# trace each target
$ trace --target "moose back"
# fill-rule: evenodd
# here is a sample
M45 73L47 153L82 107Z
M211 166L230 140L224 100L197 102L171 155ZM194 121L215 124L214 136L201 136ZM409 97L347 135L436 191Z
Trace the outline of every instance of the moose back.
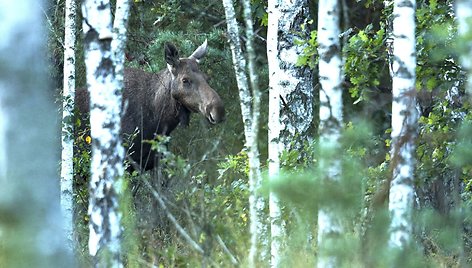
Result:
M212 124L216 124L224 120L225 112L222 100L215 90L209 86L206 74L200 71L198 64L199 60L203 58L207 52L207 40L187 58L180 58L177 48L172 44L165 44L165 59L167 63L167 68L157 73L150 73L134 68L125 68L124 75L123 105L124 109L122 120L122 137L126 138L135 133L129 149L131 159L142 168L147 169L154 168L156 154L151 150L151 144L142 141L154 139L156 135L169 135L179 124L188 125L191 113L201 113ZM89 98L88 91L84 88L76 90L76 105L80 114L88 114L89 108Z

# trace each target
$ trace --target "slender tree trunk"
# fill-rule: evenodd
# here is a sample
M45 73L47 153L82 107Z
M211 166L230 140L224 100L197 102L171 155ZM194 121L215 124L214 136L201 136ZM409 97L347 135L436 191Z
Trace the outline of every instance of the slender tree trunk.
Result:
M258 144L260 109L260 102L261 96L258 84L259 83L257 74L255 70L255 52L253 47L254 39L253 21L252 18L250 0L242 0L243 4L243 12L246 28L247 67L249 74L252 95L251 124L250 132L246 137L248 149L249 147L248 156L250 163L249 167L250 169L250 197L249 199L251 215L251 244L250 267L257 267L257 261L265 260L265 253L267 242L266 229L263 219L265 216L264 210L265 204L264 200L259 192L262 184L262 178L260 168L260 164ZM258 257L257 250L260 247L260 253Z
M73 267L72 256L65 243L63 220L61 216L59 180L57 172L57 164L59 160L59 136L56 118L56 109L46 81L45 40L41 9L42 1L26 0L22 1L0 1L0 14L1 20L0 33L2 37L0 43L0 206L0 266L5 267Z
M264 236L266 232L264 225L264 200L258 191L261 185L262 179L260 168L260 163L258 145L258 126L260 110L260 93L257 86L257 77L254 68L254 52L252 46L253 39L252 20L250 17L250 6L249 1L243 0L246 24L246 37L247 41L246 45L248 52L248 67L251 80L252 95L249 86L248 77L246 73L246 60L242 52L239 36L239 28L236 20L234 8L232 0L223 0L227 24L228 33L232 54L237 83L239 90L240 101L246 142L245 146L248 150L250 197L249 195L250 226L251 244L248 259L248 267L256 267L257 262L262 259L258 253L259 246L266 244Z
M466 45L465 53L461 55L461 66L468 74L466 89L469 95L469 99L472 94L472 40L470 40L470 34L472 31L472 2L465 0L456 0L455 6L456 19L457 17L459 35L466 40L463 40Z
M278 44L278 37L280 13L279 6L280 4L278 0L268 0L268 7L267 52L269 75L269 100L268 123L268 171L269 179L273 180L278 177L280 169L280 164L281 144L280 139L281 133L280 110L280 101L281 89L279 83L279 79L282 75L280 67ZM281 262L281 256L282 244L284 237L284 230L281 206L278 197L270 191L269 196L269 208L271 239L271 244L270 248L271 256L270 267L279 267Z
M280 169L280 157L283 148L288 151L294 149L302 152L302 144L311 137L308 132L313 120L313 91L312 82L313 78L312 71L307 67L296 67L298 57L302 52L304 47L295 43L302 33L308 38L307 20L309 12L307 0L298 0L290 2L273 0L268 2L268 25L267 44L269 71L269 120L268 124L269 130L269 179L276 179ZM269 198L269 207L271 223L271 267L277 267L281 266L281 261L285 231L284 223L281 216L281 205L278 198L271 192Z
M411 242L412 230L412 213L414 198L414 191L415 141L417 134L417 126L418 114L416 107L415 69L416 65L415 32L415 8L416 4L414 0L396 0L394 4L393 27L393 64L392 91L393 95L392 110L392 137L391 162L393 172L389 196L389 209L391 216L389 245L394 248L404 248Z
M119 210L119 194L121 190L120 179L123 174L124 150L121 143L120 133L122 102L122 87L116 79L115 66L117 61L114 54L111 50L112 46L112 20L109 1L98 2L91 0L83 2L83 12L84 20L83 27L85 38L85 59L87 74L87 85L90 96L90 114L92 145L92 157L89 207L90 223L89 252L95 259L96 265L110 267L122 267L121 250L122 231L121 222L121 214ZM114 47L123 47L117 43ZM123 58L119 62L123 62Z
M124 70L125 52L126 42L127 36L126 36L129 13L130 5L130 0L116 0L116 9L115 16L113 24L113 32L112 49L116 61L115 66L116 79L119 89L122 90L124 86L123 82L124 78Z
M320 160L320 167L323 173L324 180L329 181L339 181L341 174L341 164L337 154L340 145L339 142L343 120L342 87L343 78L340 41L340 11L337 1L327 0L320 0L318 13L319 73L321 86L320 93L320 112L319 110L320 122L319 130L320 136L320 150L322 156ZM341 234L343 229L340 218L331 209L321 207L318 213L318 246L319 250L318 259L318 267L338 267L340 263L336 256L332 255L331 251L329 247Z
M65 7L65 23L64 46L64 69L63 92L62 130L62 134L61 177L61 205L63 213L65 231L71 251L72 252L74 248L74 225L73 216L74 212L73 191L73 140L74 126L73 117L75 93L75 53L76 31L76 5L75 0L66 0Z

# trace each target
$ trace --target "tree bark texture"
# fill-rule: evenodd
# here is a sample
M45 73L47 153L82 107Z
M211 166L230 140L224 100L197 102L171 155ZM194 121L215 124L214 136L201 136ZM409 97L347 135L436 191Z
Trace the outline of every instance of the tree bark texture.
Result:
M312 136L309 132L312 126L314 116L313 111L313 72L309 66L297 66L298 59L307 45L297 44L297 40L305 40L310 38L309 26L308 22L309 18L309 5L307 0L285 1L278 0L277 7L277 22L271 25L277 27L276 38L277 47L271 47L272 52L271 56L275 56L276 65L279 70L275 84L279 89L279 98L278 102L280 118L280 142L287 151L293 149L301 149L302 143Z
M279 78L282 74L280 63L278 44L278 39L279 23L281 12L279 9L280 1L276 0L268 0L268 7L267 53L269 74L269 100L268 123L268 170L269 180L274 180L278 177L280 169L281 141L281 130L282 126L280 120L280 99L282 94L279 82ZM279 199L274 193L269 192L269 212L270 220L271 242L270 250L271 254L270 267L279 267L281 262L281 253L284 236L284 230L281 206Z
M0 199L0 262L3 267L73 267L71 252L66 248L60 204L60 191L58 183L57 164L59 160L59 136L57 122L57 113L53 98L48 90L45 55L44 24L40 7L44 3L35 0L23 1L0 1L0 32L2 37L0 41Z
M308 132L312 125L313 119L313 88L312 84L313 78L312 72L308 66L300 67L296 65L299 55L303 53L304 45L297 45L297 40L309 38L308 25L309 12L307 0L285 1L276 0L268 2L268 25L267 44L269 71L269 120L268 124L269 132L269 179L276 179L279 173L280 165L280 157L283 149L288 151L295 149L301 151L303 143L311 136ZM281 217L281 205L277 197L271 193L269 197L269 207L271 222L271 267L280 267L283 248L282 242L284 238L284 223Z
M250 221L250 232L251 240L248 261L248 267L256 267L256 263L261 260L263 254L258 254L260 245L267 244L264 237L265 233L264 222L264 200L258 191L262 182L258 145L258 126L260 110L260 94L257 88L257 78L254 69L254 52L252 48L252 35L253 30L250 28L246 29L249 69L251 81L249 82L248 76L246 72L247 62L242 52L241 43L239 36L239 29L235 14L234 5L232 0L223 0L223 4L225 8L225 14L227 22L227 29L232 55L237 84L239 89L240 102L246 143L245 144L248 151L249 169L249 184L250 192L249 199ZM250 24L252 28L252 21L247 21L250 17L250 10L249 1L244 2L245 10L246 27ZM248 86L251 82L251 88Z
M83 26L85 46L85 60L87 75L87 85L90 96L90 115L92 146L92 152L89 209L90 220L89 250L90 256L95 256L96 265L102 267L122 267L121 250L122 231L121 222L121 214L119 210L119 193L121 189L120 180L123 174L124 150L121 143L120 134L122 103L122 90L116 78L115 66L117 61L112 51L112 20L109 2L88 0L83 3Z
M63 213L65 231L71 251L71 253L74 247L74 232L73 227L74 223L73 218L74 211L73 192L73 160L74 126L73 117L75 93L75 53L76 31L76 5L75 0L66 0L65 5L64 61L63 94L62 127L62 133L61 175L61 205Z
M412 217L414 197L415 142L417 135L417 129L418 113L416 107L415 69L416 65L415 30L415 10L416 4L414 0L395 0L393 13L393 64L392 91L393 95L392 108L392 134L391 163L393 172L389 195L389 209L391 217L389 245L394 248L404 248L410 243L412 234Z
M125 52L126 42L127 36L126 36L130 6L130 0L116 0L116 9L115 16L113 24L113 34L114 34L111 46L114 54L115 62L115 69L116 79L118 84L118 88L121 90L123 89L124 71Z
M264 210L265 202L260 193L262 183L262 179L260 167L260 159L258 145L260 110L261 94L258 85L259 81L255 68L255 61L256 55L254 49L254 35L252 15L250 0L242 0L243 4L243 16L245 21L245 25L247 58L247 69L249 73L250 86L252 95L251 120L251 124L250 133L246 137L248 148L248 157L250 162L249 166L250 170L250 178L249 182L250 194L249 200L251 216L251 245L253 245L250 256L253 267L257 267L257 261L264 261L266 257L267 237L266 225L264 220L265 216ZM260 254L257 254L257 249L259 249Z
M318 31L319 74L321 87L320 92L320 109L319 113L320 119L319 131L320 135L320 150L323 157L318 161L323 174L323 179L327 181L339 181L341 174L341 164L338 153L340 145L339 142L343 120L342 85L343 78L340 41L340 11L337 1L327 0L319 0ZM318 213L318 267L338 267L340 264L336 257L329 253L333 250L329 248L341 234L343 229L339 216L329 208L321 207Z

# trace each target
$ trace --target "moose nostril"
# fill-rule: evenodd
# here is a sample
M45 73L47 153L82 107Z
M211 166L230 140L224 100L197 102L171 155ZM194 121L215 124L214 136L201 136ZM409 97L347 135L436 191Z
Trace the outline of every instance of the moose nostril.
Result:
M213 103L207 106L206 107L206 114L205 112L208 121L212 124L216 124L219 123L223 121L225 117L225 112L223 106L218 103L215 104Z
M217 123L216 120L215 120L213 115L212 112L210 112L208 118L209 122L213 124L216 124Z

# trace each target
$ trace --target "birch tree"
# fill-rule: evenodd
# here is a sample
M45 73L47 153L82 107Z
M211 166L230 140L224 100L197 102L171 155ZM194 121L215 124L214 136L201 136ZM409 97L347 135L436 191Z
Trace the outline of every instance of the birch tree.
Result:
M61 216L59 180L56 168L59 160L59 150L55 108L46 79L45 64L45 35L40 7L42 3L35 0L23 1L0 1L0 32L2 37L0 43L0 136L0 266L5 267L73 267L71 252L66 247Z
M341 164L337 154L340 146L339 140L340 138L343 119L342 86L343 77L340 42L340 11L337 1L327 0L320 0L318 10L318 32L319 74L321 87L320 92L320 108L319 112L320 120L319 130L320 136L320 149L322 157L319 162L323 178L326 182L333 181L339 181L341 174ZM330 253L329 246L333 243L336 238L340 236L343 230L341 222L335 213L329 208L323 207L318 210L318 267L338 267L340 264L336 257Z
M121 252L122 229L121 224L121 214L119 210L119 200L120 185L119 181L123 174L124 150L121 143L120 136L122 92L122 83L117 82L115 70L117 61L115 54L111 50L112 46L118 48L123 46L112 42L113 37L112 28L112 19L110 9L110 3L106 1L97 2L92 0L86 0L82 6L84 19L83 24L85 47L85 60L87 75L87 85L90 96L90 114L92 145L92 154L89 209L90 220L89 251L90 255L95 257L95 262L101 266L122 267ZM123 64L123 58L118 61Z
M302 141L306 141L309 137L308 131L313 121L313 102L312 71L307 67L297 67L298 56L302 54L304 47L296 44L297 39L302 38L301 33L308 39L307 25L308 21L308 2L304 0L289 1L271 0L268 4L267 52L269 72L269 117L268 121L269 157L269 178L274 179L278 177L280 166L280 157L283 149L288 151L294 149L301 151ZM279 267L281 263L284 235L284 225L281 215L281 205L276 195L270 192L269 199L269 206L271 225L271 267Z
M416 66L415 33L415 10L416 4L414 0L395 0L393 11L393 37L392 92L393 96L392 109L391 156L391 163L393 172L389 195L389 209L391 217L389 245L394 248L404 248L410 243L412 234L412 214L414 194L415 141L417 134L417 126L418 114L416 107L415 70Z
M269 179L274 180L278 176L280 168L280 135L281 131L280 114L280 89L278 85L278 78L281 74L278 57L278 33L279 29L278 25L280 14L278 7L281 1L275 0L269 0L267 9L268 15L267 44L267 52L269 75L269 100L268 123L268 171ZM270 220L271 242L270 250L271 254L271 259L270 263L272 267L276 267L280 265L281 245L283 241L283 226L282 213L279 200L275 194L271 192L269 194L269 214Z
M250 6L249 1L244 0L244 14L246 22L246 45L248 52L249 71L251 88L249 86L249 80L246 71L246 59L242 51L239 35L240 31L237 22L233 2L232 0L223 0L227 25L227 30L232 54L233 62L239 93L242 117L244 125L245 145L248 151L250 196L249 197L250 223L250 232L251 240L248 261L248 267L256 267L256 262L261 259L258 254L258 248L260 244L265 244L264 237L265 230L263 221L264 215L264 201L258 190L261 185L261 177L259 153L257 140L258 136L258 126L260 111L260 93L257 87L257 77L254 68L254 52L252 47L253 37L252 20L250 16Z
M125 57L124 53L126 44L126 36L130 5L130 0L116 0L116 9L115 16L113 24L113 33L112 50L116 61L115 66L116 79L119 89L123 89L124 85L123 83L124 77L124 63Z
M74 127L72 119L74 109L75 87L75 53L76 31L76 7L75 0L66 0L65 5L65 22L64 45L64 58L63 97L62 128L61 141L62 145L61 164L61 205L63 213L65 231L71 251L74 247L74 234L73 209L74 205L73 200L73 140Z
M457 0L456 3L455 11L458 24L458 29L460 37L464 39L465 48L464 52L461 56L461 64L464 70L468 72L468 76L466 89L469 95L472 96L472 62L472 41L470 37L472 30L472 2L465 0Z

